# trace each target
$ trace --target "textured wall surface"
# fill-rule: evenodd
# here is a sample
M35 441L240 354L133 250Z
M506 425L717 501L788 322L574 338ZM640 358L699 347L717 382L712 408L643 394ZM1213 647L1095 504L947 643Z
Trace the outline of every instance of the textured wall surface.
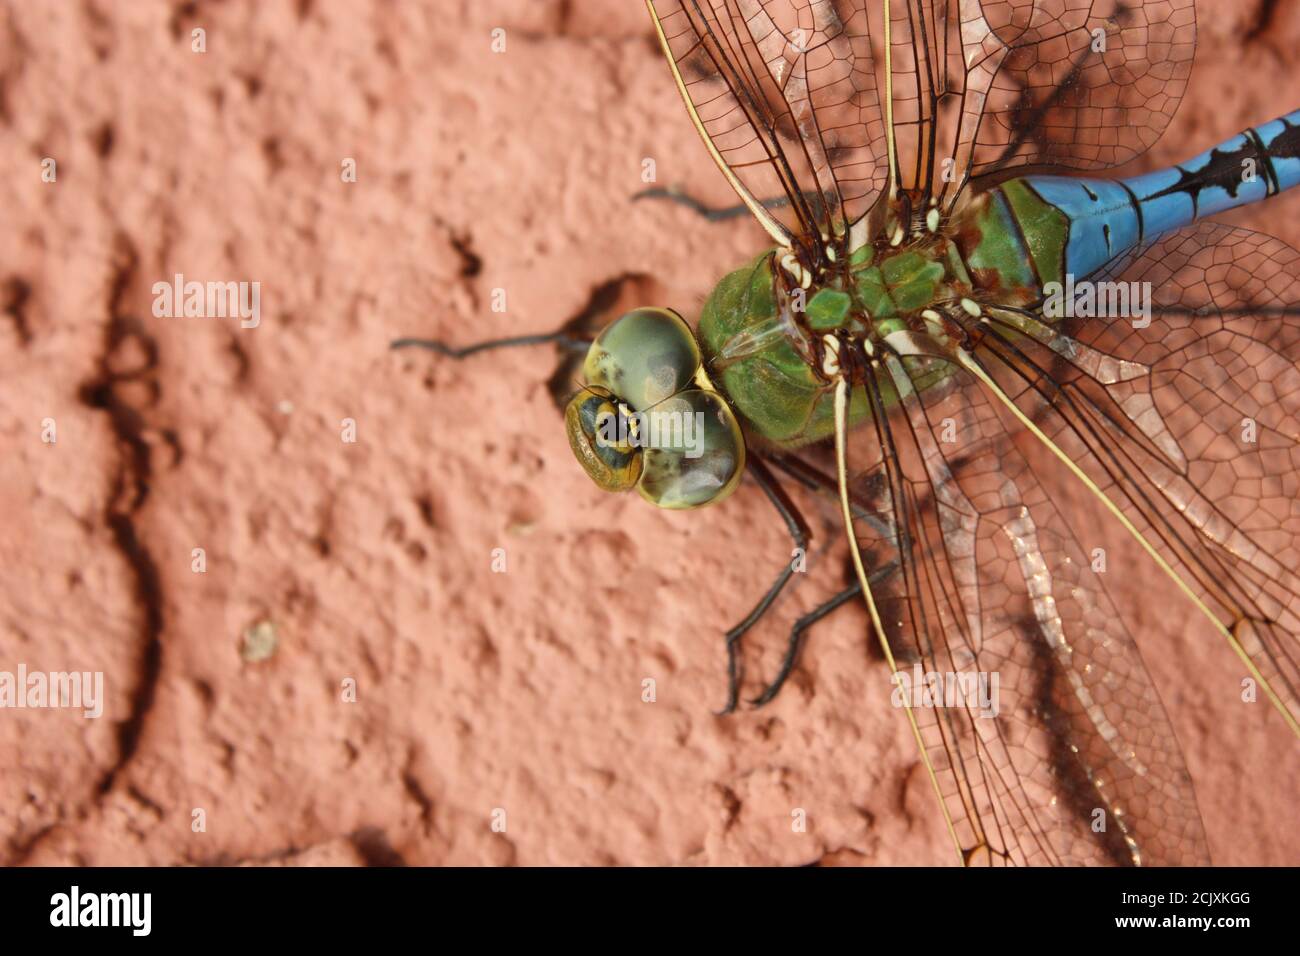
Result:
M723 631L743 615L790 551L783 527L752 485L715 510L673 515L599 492L573 463L546 382L556 367L550 348L496 353L460 363L386 347L403 333L458 340L550 330L577 316L642 303L671 304L692 316L716 279L760 248L760 230L746 221L709 225L677 206L632 202L645 156L657 159L660 179L725 202L725 188L690 127L639 2L247 0L174 2L44 1L0 4L0 666L103 671L106 714L96 721L65 710L0 710L0 862L38 864L405 862L409 864L951 863L934 800L858 608L843 609L813 634L791 686L768 708L717 718L725 689ZM1239 664L1207 628L1145 573L1115 584L1184 747L1216 863L1300 863L1298 749L1275 713L1238 702ZM1163 140L1134 170L1183 159L1235 132L1300 105L1300 13L1293 4L1202 2L1199 58L1184 104ZM844 555L833 506L801 495L816 535L808 574L748 643L748 688L776 669L790 622L842 584ZM151 285L172 277L261 282L263 320L153 317ZM1300 245L1300 194L1230 217ZM808 832L791 832L791 808L807 810ZM42 158L57 159L57 182L41 181ZM494 27L506 28L507 52L489 50ZM191 51L193 28L206 29L207 52ZM496 288L507 290L507 313L489 308ZM356 183L341 181L343 159L356 159ZM657 680L657 701L641 701L643 679ZM496 548L506 549L507 573L491 573ZM45 418L55 419L57 443L40 440ZM493 809L506 809L506 833L492 831ZM356 421L356 442L342 441L343 419Z

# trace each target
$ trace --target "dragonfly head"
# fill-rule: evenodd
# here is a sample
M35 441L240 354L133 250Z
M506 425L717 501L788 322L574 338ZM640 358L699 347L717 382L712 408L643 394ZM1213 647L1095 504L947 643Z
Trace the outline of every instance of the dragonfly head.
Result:
M734 412L702 375L700 350L692 331L676 312L659 308L640 308L627 313L608 326L592 344L583 367L585 383L564 411L566 430L572 450L588 475L604 490L618 492L636 488L643 498L664 509L689 509L722 500L738 486L745 462L744 440Z

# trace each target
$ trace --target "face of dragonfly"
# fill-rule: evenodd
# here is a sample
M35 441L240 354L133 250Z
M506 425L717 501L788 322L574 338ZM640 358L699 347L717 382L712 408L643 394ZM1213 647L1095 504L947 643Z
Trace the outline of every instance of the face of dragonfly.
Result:
M643 498L659 507L677 510L694 508L722 500L736 488L744 468L745 446L736 417L723 399L700 379L701 353L689 326L675 313L665 309L643 308L626 313L606 328L592 344L583 367L585 386L570 400L565 413L566 430L573 453L592 480L605 491L620 492L636 488Z

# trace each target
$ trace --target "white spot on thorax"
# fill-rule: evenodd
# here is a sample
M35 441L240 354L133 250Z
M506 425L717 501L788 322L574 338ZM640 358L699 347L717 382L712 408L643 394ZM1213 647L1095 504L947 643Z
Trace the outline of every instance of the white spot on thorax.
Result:
M834 335L827 334L822 338L825 349L822 366L823 374L829 377L834 377L840 374L840 367L838 359L840 343Z

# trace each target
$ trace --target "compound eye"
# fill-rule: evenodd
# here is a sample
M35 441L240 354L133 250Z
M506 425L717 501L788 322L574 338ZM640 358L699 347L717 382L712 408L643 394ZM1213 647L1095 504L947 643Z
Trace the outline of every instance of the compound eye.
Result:
M729 495L739 483L745 464L744 440L736 418L724 401L715 393L698 389L690 389L672 396L640 416L640 442L645 445L643 473L638 489L644 498L659 507L676 510L693 508L720 501Z
M603 330L592 344L584 364L585 379L589 384L602 387L637 411L647 409L690 385L701 362L700 350L689 327L675 312L660 308L641 308L626 313Z
M573 453L586 472L599 487L609 492L623 492L636 486L643 470L643 452L634 445L635 427L623 414L620 402L605 389L592 387L579 392L569 402L565 411L565 427Z

